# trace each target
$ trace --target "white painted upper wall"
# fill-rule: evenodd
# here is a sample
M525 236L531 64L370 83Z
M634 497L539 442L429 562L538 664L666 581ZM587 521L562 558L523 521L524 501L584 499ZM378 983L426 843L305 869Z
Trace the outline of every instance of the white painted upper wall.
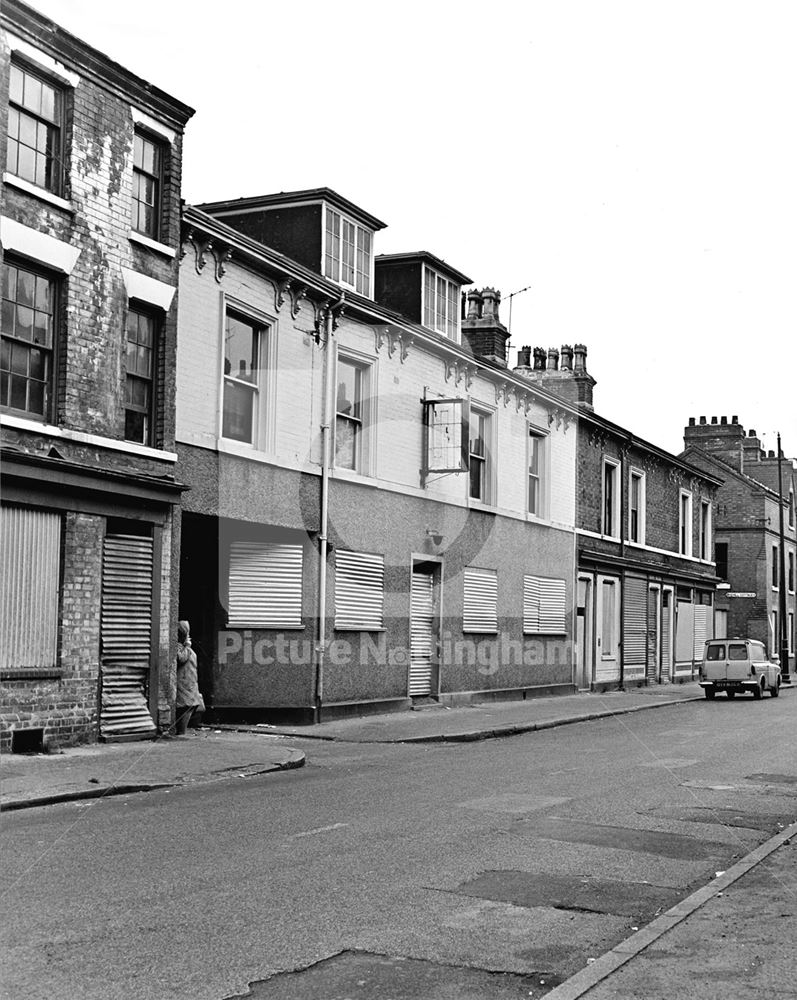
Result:
M212 262L197 274L194 253L190 250L181 263L177 371L177 442L250 456L253 460L318 472L326 350L314 342L314 313L310 302L302 302L293 320L289 296L277 310L274 285L231 260L220 282L215 279ZM529 386L527 406L513 391L504 396L502 373L477 374L469 386L448 375L445 359L413 342L403 358L400 346L391 352L388 342L379 343L375 327L344 317L334 335L334 357L348 357L367 368L368 396L363 473L335 469L334 475L463 506L479 504L469 499L468 473L429 476L425 489L421 489L423 396L466 398L490 419L488 477L492 479L489 508L510 516L535 521L527 512L529 425L546 435L547 509L542 521L573 529L575 516L576 425L548 417L551 410L533 397ZM270 370L263 376L259 436L255 447L221 439L224 316L227 304L268 323Z

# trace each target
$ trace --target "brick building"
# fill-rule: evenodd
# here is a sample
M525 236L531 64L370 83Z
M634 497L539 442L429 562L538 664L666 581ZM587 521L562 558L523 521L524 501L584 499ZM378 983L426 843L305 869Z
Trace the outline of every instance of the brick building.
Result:
M0 13L0 125L7 136L0 150L2 185L2 355L0 381L3 474L0 657L2 746L21 749L77 740L147 737L155 732L160 712L168 716L175 612L171 602L172 551L181 489L175 478L174 427L177 261L180 231L181 136L192 109L127 71L18 0L5 0Z
M301 719L406 707L420 697L452 702L572 690L575 409L506 369L506 331L498 317L499 295L491 289L469 293L465 318L459 302L468 277L429 252L374 256L374 243L384 223L327 188L187 208L180 285L177 433L178 477L192 487L183 500L180 608L192 624L206 702L217 719Z
M713 612L716 577L712 549L712 503L721 480L711 472L670 454L595 413L593 403L594 380L587 370L585 346L565 346L560 349L522 348L515 372L578 406L576 508L577 550L577 684L581 689L671 682L692 679L702 655L704 640L713 636Z
M763 449L755 430L746 431L736 417L690 418L684 432L684 457L691 463L721 478L723 482L717 493L715 508L715 555L718 575L723 582L717 592L721 635L751 637L764 642L771 656L780 656L780 622L785 620L790 676L795 672L795 644L797 533L795 522L795 494L797 490L797 474L794 460L782 458L779 484L777 454ZM781 573L780 524L781 488L784 532L783 569ZM781 614L785 603L785 619Z

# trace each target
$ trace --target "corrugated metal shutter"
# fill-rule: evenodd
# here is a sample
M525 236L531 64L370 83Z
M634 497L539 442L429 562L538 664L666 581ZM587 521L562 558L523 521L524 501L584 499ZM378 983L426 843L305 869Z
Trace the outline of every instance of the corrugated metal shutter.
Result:
M524 633L540 634L547 633L560 633L566 631L565 580L545 578L526 575L524 579L523 600L523 625Z
M152 598L153 584L153 541L149 537L110 534L105 537L103 560L103 581L101 611L101 698L100 731L105 738L135 735L147 735L154 732L155 726L148 708L147 695L151 662Z
M464 574L463 621L463 632L497 632L497 571L469 568L465 568Z
M232 627L289 628L302 626L302 597L303 549L301 545L242 541L233 541L230 546L228 624Z
M57 664L58 595L60 560L61 516L54 513L28 508L3 505L0 511L0 541L2 556L0 563L0 668L51 668Z
M672 663L672 604L673 598L671 593L665 590L663 593L662 604L662 637L661 642L663 666L669 671Z
M694 629L694 606L689 602L679 600L677 604L676 625L675 657L677 664L691 664L693 657Z
M434 601L433 578L430 573L413 572L411 586L411 619L410 626L411 636L409 690L409 696L418 696L429 695L431 691L433 644Z
M379 555L338 550L336 557L335 592L335 629L357 629L365 631L383 628L384 582L384 557Z
M625 665L645 665L646 661L647 601L647 581L629 576L625 581L625 587L623 617L623 660Z
M659 646L658 621L659 615L658 611L659 591L652 587L648 593L648 620L647 643L647 663L646 676L649 681L657 681L659 672Z
M704 644L709 635L709 617L712 610L708 605L694 605L694 635L693 660L702 660L704 649Z

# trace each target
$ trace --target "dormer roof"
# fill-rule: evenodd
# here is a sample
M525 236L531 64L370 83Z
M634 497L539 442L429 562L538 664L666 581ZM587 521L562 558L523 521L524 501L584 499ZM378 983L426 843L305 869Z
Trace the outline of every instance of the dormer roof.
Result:
M385 263L399 264L420 262L425 263L455 283L461 285L468 285L472 283L473 279L454 268L443 260L426 250L420 250L414 252L410 252L378 255L375 259L376 264Z
M239 215L295 206L326 203L335 209L345 214L366 228L376 231L386 228L386 224L328 187L321 187L297 191L283 192L203 203L197 206L201 210L216 217L222 218L227 215Z

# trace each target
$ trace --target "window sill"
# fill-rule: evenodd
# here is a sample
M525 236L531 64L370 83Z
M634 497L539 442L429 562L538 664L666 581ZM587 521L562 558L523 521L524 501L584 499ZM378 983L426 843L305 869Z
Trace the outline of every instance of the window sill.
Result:
M0 417L0 425L16 429L95 446L148 458L171 462L177 462L177 454L128 441L106 438L102 436L61 427L37 420L33 417L24 418L4 413Z
M373 627L347 626L340 626L334 625L332 629L336 632L345 632L349 633L354 632L381 633L387 632L386 627Z
M3 172L3 183L9 186L14 187L22 191L65 211L74 214L75 210L71 202L52 193L46 189L38 186L7 172Z
M128 236L129 240L131 241L170 258L176 258L176 250L169 246L130 229Z
M54 667L52 668L5 668L0 671L0 681L44 680L61 680L63 676L63 670Z
M530 632L524 631L523 633L524 637L554 637L567 636L568 634L566 630L549 630L551 631Z
M462 632L465 634L474 635L497 636L499 633L498 629L471 629L463 627Z
M279 625L272 624L228 622L225 629L240 629L266 631L303 631L307 628L305 624L297 625L287 625L283 624Z

